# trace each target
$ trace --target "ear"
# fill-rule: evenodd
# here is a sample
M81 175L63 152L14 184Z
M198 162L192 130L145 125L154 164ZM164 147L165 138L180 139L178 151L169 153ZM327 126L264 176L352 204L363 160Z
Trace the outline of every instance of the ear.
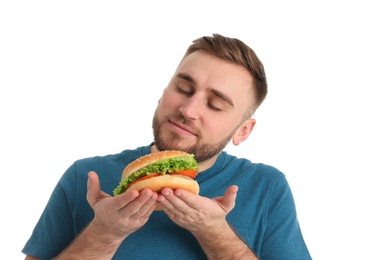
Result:
M256 121L256 120L252 118L244 121L241 125L236 131L232 138L232 141L235 146L238 146L239 144L247 139L254 128Z

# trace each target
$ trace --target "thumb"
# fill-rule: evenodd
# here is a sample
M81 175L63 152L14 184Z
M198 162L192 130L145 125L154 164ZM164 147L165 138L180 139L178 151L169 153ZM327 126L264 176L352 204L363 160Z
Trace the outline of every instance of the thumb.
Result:
M93 207L94 204L99 200L101 192L99 178L96 172L91 171L88 174L87 191L87 200L89 204Z
M222 198L221 202L220 202L222 207L224 208L227 213L231 211L234 207L236 198L237 198L238 186L234 185L232 186L230 186L225 192L223 197Z

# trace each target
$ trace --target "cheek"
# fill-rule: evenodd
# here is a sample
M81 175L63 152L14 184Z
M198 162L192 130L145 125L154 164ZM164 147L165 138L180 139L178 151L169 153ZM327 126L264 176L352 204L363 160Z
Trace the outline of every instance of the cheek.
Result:
M173 95L164 95L160 98L159 103L159 107L165 109L177 109L177 108L179 104L179 99L174 97Z
M230 127L225 121L220 119L221 118L208 118L207 120L203 120L203 135L209 139L213 140L217 140L225 138L228 135Z
M223 139L231 135L232 135L232 133L236 131L237 127L239 124L239 120L230 118L230 119L213 118L208 121L207 128L209 129L207 135L211 137L211 138L215 138L216 140Z

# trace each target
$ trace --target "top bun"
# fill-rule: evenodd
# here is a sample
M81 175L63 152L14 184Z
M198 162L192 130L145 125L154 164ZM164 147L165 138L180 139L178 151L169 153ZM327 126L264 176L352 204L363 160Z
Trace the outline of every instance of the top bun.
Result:
M181 156L185 156L190 155L187 153L182 151L176 150L167 150L165 151L158 152L156 153L152 153L141 157L132 162L126 166L122 173L122 179L124 179L131 175L131 174L148 165L156 162L163 159L168 158L172 158Z

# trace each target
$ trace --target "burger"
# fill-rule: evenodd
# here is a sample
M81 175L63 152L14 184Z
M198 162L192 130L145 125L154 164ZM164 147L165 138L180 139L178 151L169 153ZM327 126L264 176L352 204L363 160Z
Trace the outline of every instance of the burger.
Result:
M127 165L123 171L121 180L119 184L113 191L114 196L123 193L127 190L136 190L140 191L143 189L148 188L155 192L159 192L166 187L173 189L183 189L195 194L199 194L200 189L198 183L194 179L198 173L198 166L193 154L189 154L185 152L176 150L168 150L146 155L141 157Z

